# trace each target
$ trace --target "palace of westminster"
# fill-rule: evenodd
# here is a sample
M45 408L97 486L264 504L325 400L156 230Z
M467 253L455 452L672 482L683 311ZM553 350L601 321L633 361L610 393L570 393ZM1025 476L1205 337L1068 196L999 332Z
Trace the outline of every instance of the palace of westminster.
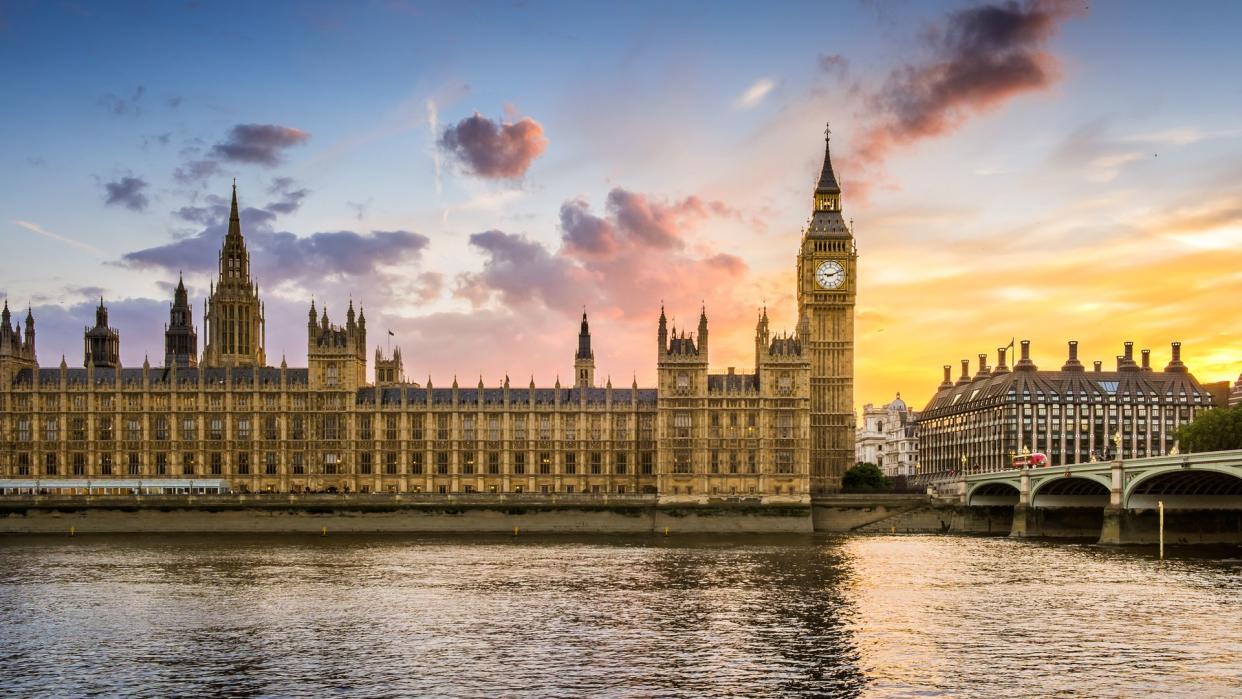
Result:
M591 337L585 312L573 357L574 386L484 386L423 386L406 381L399 347L388 356L375 349L373 383L368 383L366 314L350 305L340 326L311 303L307 318L307 367L269 366L265 350L265 317L240 224L235 185L229 223L219 257L219 274L204 305L205 344L201 356L186 287L178 283L166 328L163 366L121 367L119 338L102 300L84 337L83 368L40 367L35 350L35 318L28 312L22 329L5 304L0 327L0 479L54 492L96 492L112 483L120 493L155 483L184 484L210 480L235 492L558 493L658 494L662 499L758 498L765 502L806 502L813 493L838 491L842 474L853 462L853 329L857 250L841 212L841 193L826 146L822 170L813 193L814 212L802 235L797 263L799 318L795 333L771 333L765 309L757 319L754 371L710 373L707 310L701 312L695 334L670 329L661 308L657 332L657 387L596 385Z

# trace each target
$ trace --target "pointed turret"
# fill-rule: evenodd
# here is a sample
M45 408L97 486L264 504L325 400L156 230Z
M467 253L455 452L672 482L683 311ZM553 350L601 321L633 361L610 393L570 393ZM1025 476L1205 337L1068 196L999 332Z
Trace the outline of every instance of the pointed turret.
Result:
M35 326L32 312L32 308L28 306L28 312L25 320L26 338L25 336L24 352L32 361L36 361L35 348Z
M174 292L174 300L170 308L170 316L165 333L165 354L164 367L196 367L198 363L197 348L197 335L192 320L192 310L189 304L187 291L181 276Z
M86 329L84 336L84 366L91 367L119 367L119 333L108 325L108 312L101 296L99 305L96 310L96 323L94 327Z
M576 381L576 387L585 388L593 387L595 365L588 320L586 310L584 309L580 325L580 332L578 338L578 345L574 362Z
M697 341L699 354L705 359L708 357L708 323L705 310L705 304L701 306L701 312L699 320Z
M658 356L662 356L667 352L668 346L668 325L663 304L661 303L659 320L658 321Z

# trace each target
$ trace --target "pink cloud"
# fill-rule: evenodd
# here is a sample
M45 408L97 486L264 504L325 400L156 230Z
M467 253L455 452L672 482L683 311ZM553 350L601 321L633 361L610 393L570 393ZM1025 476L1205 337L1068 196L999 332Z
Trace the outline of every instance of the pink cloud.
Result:
M490 179L514 179L522 177L535 159L543 153L548 143L541 125L536 121L528 117L515 122L495 122L477 113L447 128L440 137L439 144L441 149L459 161L468 171L477 176Z
M884 85L868 98L873 125L863 131L854 153L861 164L881 162L895 148L957 130L971 115L988 112L1019 94L1042 90L1058 79L1058 61L1044 49L1064 20L1080 11L1078 5L1067 0L1010 0L1002 3L978 6L950 13L944 25L932 27L926 41L932 52L925 61L908 63L892 71Z

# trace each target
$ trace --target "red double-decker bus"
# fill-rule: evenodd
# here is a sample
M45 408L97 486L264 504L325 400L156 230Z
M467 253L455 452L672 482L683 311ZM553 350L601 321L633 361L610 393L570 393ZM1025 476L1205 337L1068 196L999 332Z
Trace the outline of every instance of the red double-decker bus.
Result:
M1049 465L1049 460L1046 454L1038 452L1034 452L1027 455L1021 455L1014 457L1011 463L1011 467L1016 469L1029 468L1037 468Z

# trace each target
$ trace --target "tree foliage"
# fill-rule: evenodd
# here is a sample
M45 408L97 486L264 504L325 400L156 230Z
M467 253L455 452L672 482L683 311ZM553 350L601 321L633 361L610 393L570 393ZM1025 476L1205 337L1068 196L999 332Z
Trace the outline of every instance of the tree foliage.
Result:
M890 481L876 464L868 462L860 462L847 471L842 482L842 488L844 492L865 493L882 492L891 489Z
M1205 452L1242 449L1242 406L1212 409L1199 414L1194 421L1178 429L1176 436L1181 452Z

